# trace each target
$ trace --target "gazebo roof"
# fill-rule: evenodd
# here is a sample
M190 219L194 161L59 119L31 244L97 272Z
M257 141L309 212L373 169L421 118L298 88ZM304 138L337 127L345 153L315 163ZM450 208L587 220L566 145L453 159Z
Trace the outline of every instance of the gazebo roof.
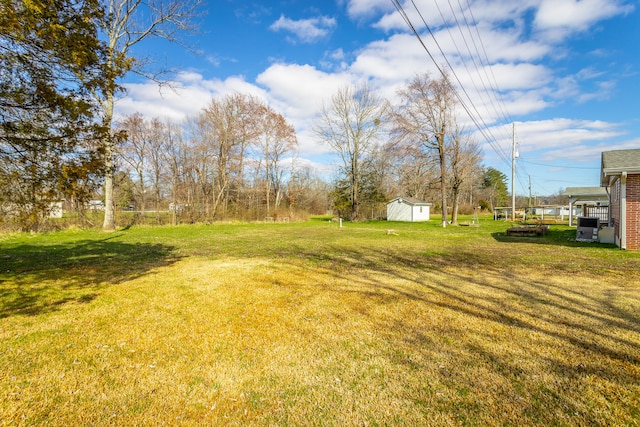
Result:
M568 196L571 203L582 202L591 202L608 201L608 194L605 187L567 187L564 194Z

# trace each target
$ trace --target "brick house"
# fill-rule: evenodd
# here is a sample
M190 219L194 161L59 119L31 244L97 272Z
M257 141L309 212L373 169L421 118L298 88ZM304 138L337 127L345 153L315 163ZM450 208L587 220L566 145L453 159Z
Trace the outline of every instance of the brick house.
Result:
M601 186L608 188L610 212L610 225L614 226L615 242L621 249L640 250L640 149L631 149L602 152L601 171Z

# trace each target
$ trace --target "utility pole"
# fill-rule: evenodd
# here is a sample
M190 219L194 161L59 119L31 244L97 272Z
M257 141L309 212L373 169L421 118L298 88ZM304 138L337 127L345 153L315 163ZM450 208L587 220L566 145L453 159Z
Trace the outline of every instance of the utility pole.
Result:
M532 202L531 179L531 175L529 175L529 200L528 207L531 208L532 206Z
M512 203L512 221L516 222L515 221L516 217L516 213L515 211L516 207L515 196L515 178L516 172L515 167L515 163L517 155L516 150L515 127L515 122L512 125L512 175L511 179Z

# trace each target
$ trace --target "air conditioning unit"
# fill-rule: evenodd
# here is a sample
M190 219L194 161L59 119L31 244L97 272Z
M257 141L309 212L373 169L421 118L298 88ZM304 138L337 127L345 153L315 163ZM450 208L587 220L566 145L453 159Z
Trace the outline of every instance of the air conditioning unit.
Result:
M577 217L577 230L576 241L587 242L598 242L598 232L600 224L598 217Z

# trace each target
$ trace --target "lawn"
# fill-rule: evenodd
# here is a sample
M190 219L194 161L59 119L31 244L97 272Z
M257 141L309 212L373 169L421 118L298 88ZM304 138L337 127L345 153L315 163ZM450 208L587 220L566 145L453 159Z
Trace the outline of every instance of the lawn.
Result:
M558 224L544 237L506 237L509 223L482 219L480 226L439 228L437 218L426 224L372 222L336 224L323 218L301 223L277 224L227 224L139 227L108 233L92 230L69 230L57 233L0 235L0 425L227 425L231 426L552 425L640 425L640 253L621 251L611 245L575 243L575 230Z

